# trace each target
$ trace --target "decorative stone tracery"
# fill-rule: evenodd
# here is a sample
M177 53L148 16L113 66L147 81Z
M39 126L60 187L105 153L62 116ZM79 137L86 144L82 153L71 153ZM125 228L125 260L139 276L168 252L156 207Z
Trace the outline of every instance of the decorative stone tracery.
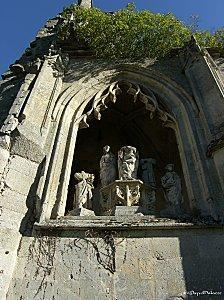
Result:
M153 119L156 115L161 120L164 126L170 127L174 127L175 119L167 112L161 108L155 95L150 89L144 87L145 92L141 91L143 90L141 86L137 84L129 82L123 81L118 81L113 83L105 90L100 91L93 97L92 102L92 106L90 110L83 115L78 120L80 128L88 128L89 126L88 121L93 117L100 121L101 117L101 114L103 110L107 109L107 105L109 102L116 103L117 97L121 92L121 86L125 84L128 88L127 93L133 96L133 102L140 101L144 103L145 107L150 113L150 118Z

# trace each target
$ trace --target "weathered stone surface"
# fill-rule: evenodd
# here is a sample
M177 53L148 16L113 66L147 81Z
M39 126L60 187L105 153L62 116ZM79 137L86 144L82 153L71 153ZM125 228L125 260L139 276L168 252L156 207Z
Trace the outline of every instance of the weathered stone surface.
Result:
M24 300L33 298L58 299L116 299L120 300L133 299L151 300L186 299L186 292L193 290L198 291L205 289L222 292L222 284L224 277L224 273L221 267L224 261L220 248L223 248L222 231L206 229L190 232L186 230L175 230L171 232L163 229L157 232L153 231L143 231L139 234L133 230L122 233L112 231L99 233L91 231L70 233L66 238L66 232L53 237L24 237L21 244L15 274L8 293L7 299L20 299L21 295ZM215 244L219 239L219 246L212 249L212 256L207 255L207 249L211 244ZM199 247L195 243L196 239L201 242ZM190 254L194 246L194 255Z
M1 148L0 149L0 177L4 172L5 168L8 162L10 155L9 151L5 149Z
M148 212L142 208L138 206L116 206L115 211L115 216L124 215L128 216L136 214L144 215L144 214Z
M32 185L34 184L35 180L35 171L37 171L37 169L38 165L25 159L23 159L18 156L14 156L9 167L9 169L5 177L4 183L6 187L6 188L10 188L10 189L19 193L19 194L28 195L32 189Z
M21 236L18 232L8 229L1 228L0 231L0 299L5 299L5 296L8 290L10 281L13 273L17 258L17 251L19 244ZM1 215L0 218L0 225L2 228L1 223Z
M16 300L27 299L93 299L142 300L195 299L187 294L191 291L211 290L224 293L223 253L223 229L219 222L224 220L224 187L223 116L224 112L223 59L217 60L218 68L209 54L194 42L169 57L157 61L151 60L140 62L97 60L93 57L75 57L86 52L71 48L68 44L55 45L57 25L62 20L59 16L47 22L19 61L12 65L0 83L0 127L5 122L4 130L8 135L2 135L0 143L0 170L1 180L0 203L0 225L1 229L0 260L0 298ZM196 219L167 220L154 215L166 204L161 201L152 216L130 215L136 208L130 207L127 215L119 214L113 217L88 216L82 212L77 216L63 216L70 210L68 198L72 195L70 175L81 159L87 166L86 171L95 175L95 182L100 178L100 166L94 166L94 158L102 156L102 147L109 144L117 150L127 144L139 149L140 157L156 157L156 168L144 166L143 181L155 185L151 195L152 202L163 194L160 183L161 171L168 162L177 162L177 173L181 178L185 209L191 217L193 212L208 216L211 226L205 226L203 220L193 224ZM91 132L86 140L88 144L76 154L80 130L84 126ZM35 219L35 201L38 197L41 223L32 230ZM94 125L96 119L100 122L106 118L110 129L107 133L107 126ZM91 7L92 0L78 1L81 6ZM68 66L62 62L69 52L72 56ZM125 174L132 179L137 176L136 168L132 169L132 174ZM111 109L111 114L104 115L104 109ZM19 248L20 232L24 235ZM214 210L209 208L209 203L215 206ZM73 174L84 169L79 167ZM119 173L124 174L124 167Z
M27 196L19 193L8 188L2 192L2 193L0 197L0 207L1 205L3 209L8 209L9 211L13 211L18 213L25 214L27 210L27 205L26 200L27 202Z
M68 215L69 216L95 216L94 210L93 212L92 210L81 207L82 208L76 208L69 212Z
M42 162L45 156L45 154L41 148L41 146L40 145L35 143L28 139L22 134L19 134L15 137L14 137L11 149L11 154L16 155L23 157L28 160L38 163ZM30 127L28 131L32 130L32 124L30 124ZM26 127L25 133L23 129L23 133L26 134L27 130L27 128ZM40 138L38 137L34 137L38 140Z

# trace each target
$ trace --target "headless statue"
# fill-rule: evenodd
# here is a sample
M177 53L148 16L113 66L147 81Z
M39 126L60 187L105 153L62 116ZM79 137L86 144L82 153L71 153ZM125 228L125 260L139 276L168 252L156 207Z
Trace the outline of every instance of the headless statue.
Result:
M142 159L141 158L140 163L142 174L142 181L146 184L155 187L156 184L155 179L154 173L153 166L154 165L156 164L156 160L151 158L145 158L147 159Z
M177 214L181 212L181 205L183 202L181 180L179 176L174 170L174 165L172 164L168 164L165 169L166 171L165 175L161 178L161 182L164 189L164 191L165 197L169 207L168 208L172 214Z
M92 209L92 195L93 197L92 191L94 187L93 185L94 179L94 175L92 174L86 173L83 171L80 173L75 173L75 178L79 181L77 185L75 187L75 199L74 204L75 208L81 208L83 207L87 209Z

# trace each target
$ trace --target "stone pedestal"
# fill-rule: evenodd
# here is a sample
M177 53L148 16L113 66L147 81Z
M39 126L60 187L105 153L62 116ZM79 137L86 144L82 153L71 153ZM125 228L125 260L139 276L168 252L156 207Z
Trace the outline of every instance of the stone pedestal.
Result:
M115 205L120 205L130 207L139 203L141 195L140 191L143 184L143 182L139 180L117 180L110 184L105 187L101 188L100 192L101 196L101 203L104 213L109 214L113 214L115 209Z
M127 216L138 215L142 216L148 213L146 211L143 207L137 206L130 206L132 207L124 206L116 206L115 211L115 216Z
M115 204L119 204L130 207L134 205L139 204L139 202L141 195L140 190L143 184L143 182L139 180L119 180L115 181L115 200L114 198Z
M145 184L140 180L117 180L112 183L100 189L101 201L102 210L104 215L116 215L116 211L115 208L121 210L117 207L126 207L126 215L128 211L127 207L129 207L130 214L134 214L132 211L136 209L131 209L131 207L141 207L145 214L150 215L154 215L155 211L155 201L156 203L155 187Z
M68 213L68 216L95 216L95 215L94 211L88 209L81 207L83 208L78 208L74 209Z

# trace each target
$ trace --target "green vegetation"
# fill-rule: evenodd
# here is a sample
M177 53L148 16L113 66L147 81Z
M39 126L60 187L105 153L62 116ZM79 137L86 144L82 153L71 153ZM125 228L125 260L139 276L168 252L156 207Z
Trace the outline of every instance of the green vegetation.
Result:
M87 9L74 5L64 9L62 16L66 19L59 29L59 38L62 40L69 40L87 47L95 51L97 57L118 58L144 58L148 57L153 58L158 57L162 57L168 54L172 49L183 46L185 42L189 41L193 33L200 45L207 47L218 47L223 53L224 45L224 30L220 29L213 34L207 31L197 31L193 32L191 28L185 25L172 14L156 14L149 11L136 11L134 4L129 4L126 8L114 13L106 13L96 8Z

